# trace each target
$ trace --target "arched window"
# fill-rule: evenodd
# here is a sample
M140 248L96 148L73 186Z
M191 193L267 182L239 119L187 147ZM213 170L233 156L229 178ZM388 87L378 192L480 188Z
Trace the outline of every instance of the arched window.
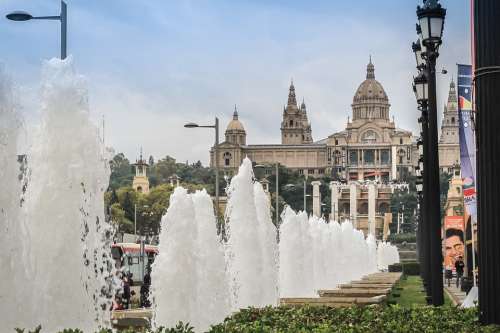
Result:
M406 154L404 150L402 149L401 148L398 152L399 162L399 164L403 164L404 157Z
M363 133L362 137L362 141L366 143L374 143L376 142L378 137L376 133L372 130L369 130L364 133Z
M403 138L400 138L400 143L402 146L403 142Z
M383 215L384 214L389 212L389 205L387 203L383 202L379 205L379 214Z
M455 122L455 118L453 116L451 119L452 124L456 123Z
M358 213L360 214L364 214L364 215L368 214L368 203L365 202L360 205Z
M290 127L293 127L293 120L290 120Z
M224 164L226 166L230 166L230 163L232 156L230 152L226 152L223 154Z

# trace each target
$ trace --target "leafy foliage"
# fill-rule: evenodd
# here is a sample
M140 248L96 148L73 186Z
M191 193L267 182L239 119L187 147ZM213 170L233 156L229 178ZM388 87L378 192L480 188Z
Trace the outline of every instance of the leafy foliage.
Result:
M450 307L434 307L414 306L410 308L404 308L397 305L393 306L357 307L340 308L318 307L269 307L261 309L244 309L228 318L222 323L211 328L211 333L235 332L315 332L319 333L342 332L473 332L497 332L499 327L481 327L477 322L477 311L473 309L466 310Z
M414 233L402 233L398 234L391 234L389 235L387 240L394 244L399 244L404 242L409 243L415 243L416 241L416 234Z

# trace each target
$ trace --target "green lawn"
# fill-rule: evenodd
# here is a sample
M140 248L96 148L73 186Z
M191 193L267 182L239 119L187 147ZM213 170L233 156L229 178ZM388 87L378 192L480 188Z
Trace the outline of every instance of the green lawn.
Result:
M406 307L416 304L422 305L426 305L425 294L421 278L418 276L407 276L406 278L402 278L396 285L394 293L399 293L401 297L394 297L392 294L388 299L389 302L395 302L401 306ZM452 303L445 293L445 306L451 306ZM397 287L402 288L402 290L396 290Z

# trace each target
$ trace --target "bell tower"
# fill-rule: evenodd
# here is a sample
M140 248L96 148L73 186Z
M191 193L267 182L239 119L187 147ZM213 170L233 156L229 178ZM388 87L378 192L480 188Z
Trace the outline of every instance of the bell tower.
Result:
M311 126L308 120L305 102L303 101L300 108L298 107L294 85L292 80L289 90L287 105L283 111L283 119L281 124L282 144L292 144L290 145L313 143L312 136Z
M149 180L147 176L147 169L149 165L146 162L143 158L142 149L141 147L140 158L133 165L135 169L135 175L133 179L133 183L132 186L137 192L142 193L149 194Z

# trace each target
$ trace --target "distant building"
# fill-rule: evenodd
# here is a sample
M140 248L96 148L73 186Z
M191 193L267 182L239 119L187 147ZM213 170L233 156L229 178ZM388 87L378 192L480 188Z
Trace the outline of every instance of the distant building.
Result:
M133 179L133 183L132 186L137 192L142 193L148 194L150 189L149 186L149 180L147 176L147 169L149 165L147 164L145 159L143 159L142 152L142 148L141 150L140 158L133 165L135 169L135 175Z
M235 172L246 155L255 163L262 164L278 163L307 176L318 177L328 175L338 180L354 181L370 180L389 181L402 179L406 175L413 172L413 167L418 159L418 150L411 132L395 126L394 120L390 120L389 112L390 106L388 97L383 87L375 78L375 70L370 58L367 69L366 79L361 83L354 96L352 106L352 121L348 120L346 129L319 141L313 142L311 124L308 118L308 112L304 100L298 107L294 83L290 85L287 103L283 110L281 126L281 144L247 145L245 130L236 108L225 132L225 140L219 144L219 164L229 176ZM214 165L214 151L212 147L211 152L211 165Z
M450 84L449 94L447 103L444 107L439 144L438 143L439 151L439 160L440 170L446 172L451 173L455 165L460 164L459 128L458 109L457 95L454 81L452 80Z

